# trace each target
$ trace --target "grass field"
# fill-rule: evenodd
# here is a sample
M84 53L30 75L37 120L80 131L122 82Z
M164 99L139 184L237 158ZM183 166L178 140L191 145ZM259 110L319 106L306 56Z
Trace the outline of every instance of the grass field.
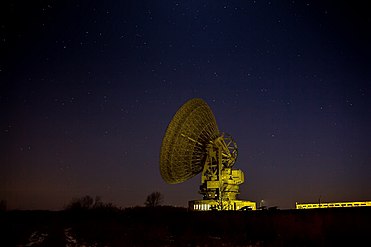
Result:
M281 210L205 212L189 212L183 208L166 207L146 208L139 207L121 210L113 208L101 210L78 210L53 212L49 211L12 211L0 212L1 246L128 246L354 246L367 243L371 243L371 207L300 210Z

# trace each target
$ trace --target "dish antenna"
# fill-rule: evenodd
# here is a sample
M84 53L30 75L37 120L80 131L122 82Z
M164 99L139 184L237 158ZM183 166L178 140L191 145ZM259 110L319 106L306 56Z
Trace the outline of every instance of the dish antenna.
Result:
M237 145L230 135L219 132L214 115L206 102L199 98L195 98L188 101L180 107L169 124L162 142L160 154L160 167L161 175L165 182L172 184L181 183L201 173L201 183L199 193L203 195L203 199L199 200L189 201L189 208L192 210L209 210L213 209L222 210L238 210L242 208L247 208L256 209L256 203L237 199L239 192L239 185L244 182L244 175L242 171L237 169L232 169L238 155Z

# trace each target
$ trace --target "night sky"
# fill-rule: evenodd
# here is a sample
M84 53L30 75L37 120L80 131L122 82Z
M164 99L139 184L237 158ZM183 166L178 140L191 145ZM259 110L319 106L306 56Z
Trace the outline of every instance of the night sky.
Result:
M122 207L143 205L147 195L154 191L161 191L167 205L186 206L189 200L202 199L197 192L200 181L199 175L182 184L168 185L162 180L159 170L159 157L161 142L168 124L179 107L189 99L199 97L207 102L215 115L219 129L232 135L239 147L239 155L235 167L244 170L245 182L241 187L241 198L284 208L293 208L296 202L341 201L371 200L371 14L367 2L347 1L224 1L193 0L189 1L93 1L2 1L0 11L0 200L6 200L9 209L61 209L73 198L86 195L101 196L103 201Z

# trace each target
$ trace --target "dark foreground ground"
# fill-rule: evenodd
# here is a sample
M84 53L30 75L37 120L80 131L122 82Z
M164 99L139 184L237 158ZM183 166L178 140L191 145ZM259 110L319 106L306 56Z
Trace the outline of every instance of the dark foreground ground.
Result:
M160 207L158 208L136 208L121 210L114 209L63 211L58 212L40 211L16 211L0 212L0 246L142 246L336 246L370 246L371 240L371 207L355 208L296 210L280 210L225 212L188 212L183 208Z

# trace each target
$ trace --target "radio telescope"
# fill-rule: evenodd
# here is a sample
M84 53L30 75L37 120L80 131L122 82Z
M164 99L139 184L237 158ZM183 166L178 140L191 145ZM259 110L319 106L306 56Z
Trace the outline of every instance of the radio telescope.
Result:
M238 169L232 169L237 157L237 145L230 135L219 131L215 118L210 108L204 100L195 98L188 101L180 107L169 124L162 142L160 154L160 169L161 175L165 182L172 184L181 183L201 173L201 183L199 193L203 196L203 200L197 200L189 201L189 210L238 210L244 208L256 209L256 203L254 202L236 199L239 192L239 185L244 182L244 173Z

